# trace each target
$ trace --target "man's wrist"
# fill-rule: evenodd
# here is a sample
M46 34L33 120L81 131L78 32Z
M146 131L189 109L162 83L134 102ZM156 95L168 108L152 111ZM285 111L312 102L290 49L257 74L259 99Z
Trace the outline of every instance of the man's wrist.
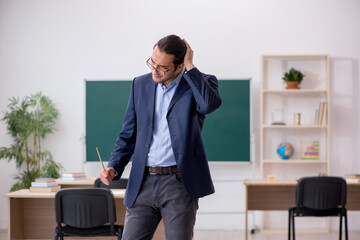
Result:
M190 63L189 64L185 64L186 71L190 71L191 69L195 67L194 64Z
M118 174L116 170L112 167L108 167L108 169L112 169L114 172L112 173L114 173L113 177L116 177Z

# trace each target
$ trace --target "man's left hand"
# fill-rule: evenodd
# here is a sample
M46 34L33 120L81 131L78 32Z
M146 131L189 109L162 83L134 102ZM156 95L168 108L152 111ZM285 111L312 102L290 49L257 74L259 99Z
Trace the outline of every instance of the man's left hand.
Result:
M188 71L194 67L193 60L193 51L190 46L185 39L182 40L185 42L187 49L184 59L184 64L186 68L187 72Z

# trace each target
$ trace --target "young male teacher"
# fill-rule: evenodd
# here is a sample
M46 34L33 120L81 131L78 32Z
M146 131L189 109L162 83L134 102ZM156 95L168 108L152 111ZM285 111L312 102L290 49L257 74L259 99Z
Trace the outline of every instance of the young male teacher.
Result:
M123 123L123 128L118 137L108 165L105 172L100 172L100 177L103 183L109 185L112 181L120 178L132 155L133 159L132 166L124 202L127 208L123 238L125 240L151 239L160 220L163 220L166 239L171 240L183 240L192 239L196 213L198 208L198 198L214 193L214 189L201 136L201 132L206 115L216 110L221 104L221 99L218 92L218 82L215 76L201 73L193 64L193 52L188 43L175 35L170 35L161 39L155 44L152 55L146 62L152 73L137 77L133 80L129 99Z

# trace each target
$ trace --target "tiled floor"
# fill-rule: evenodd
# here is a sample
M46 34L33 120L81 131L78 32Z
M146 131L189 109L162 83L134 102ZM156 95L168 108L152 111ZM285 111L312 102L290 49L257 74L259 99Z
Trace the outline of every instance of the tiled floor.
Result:
M244 239L244 231L233 231L201 230L196 230L195 233L194 240L240 240ZM298 233L296 236L296 240L338 240L339 238L338 232L333 232L331 233L311 233L313 234ZM258 233L248 235L248 240L287 240L287 233L264 233L256 232ZM360 239L360 232L350 231L349 234L349 239L353 240ZM345 237L343 234L343 240Z
M244 239L244 231L235 231L213 230L196 230L195 233L194 240L240 240ZM311 234L305 234L301 233L297 234L296 239L299 240L337 240L339 236L337 232L335 232L328 234L320 234L315 233ZM249 240L276 240L287 239L287 233L258 233L253 234L249 234ZM349 234L349 239L353 240L360 239L360 232L350 231ZM0 240L7 240L7 230L0 230Z

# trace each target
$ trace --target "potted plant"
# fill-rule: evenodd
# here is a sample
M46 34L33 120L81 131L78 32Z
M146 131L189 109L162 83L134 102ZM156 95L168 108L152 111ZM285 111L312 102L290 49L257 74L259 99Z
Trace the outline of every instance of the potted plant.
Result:
M303 74L299 71L293 68L292 68L289 70L290 71L285 73L283 79L286 83L286 89L299 89L299 85L303 79L305 75Z
M52 156L50 152L42 149L41 142L47 135L54 132L55 121L58 115L58 111L50 99L40 93L26 97L21 101L17 98L11 98L8 106L9 110L5 112L5 116L1 120L6 122L8 133L13 137L14 141L11 147L0 147L0 159L16 160L16 166L19 171L15 178L18 181L12 186L11 191L17 190L30 187L35 178L42 177L49 177L56 178L60 177L61 165L53 161Z

